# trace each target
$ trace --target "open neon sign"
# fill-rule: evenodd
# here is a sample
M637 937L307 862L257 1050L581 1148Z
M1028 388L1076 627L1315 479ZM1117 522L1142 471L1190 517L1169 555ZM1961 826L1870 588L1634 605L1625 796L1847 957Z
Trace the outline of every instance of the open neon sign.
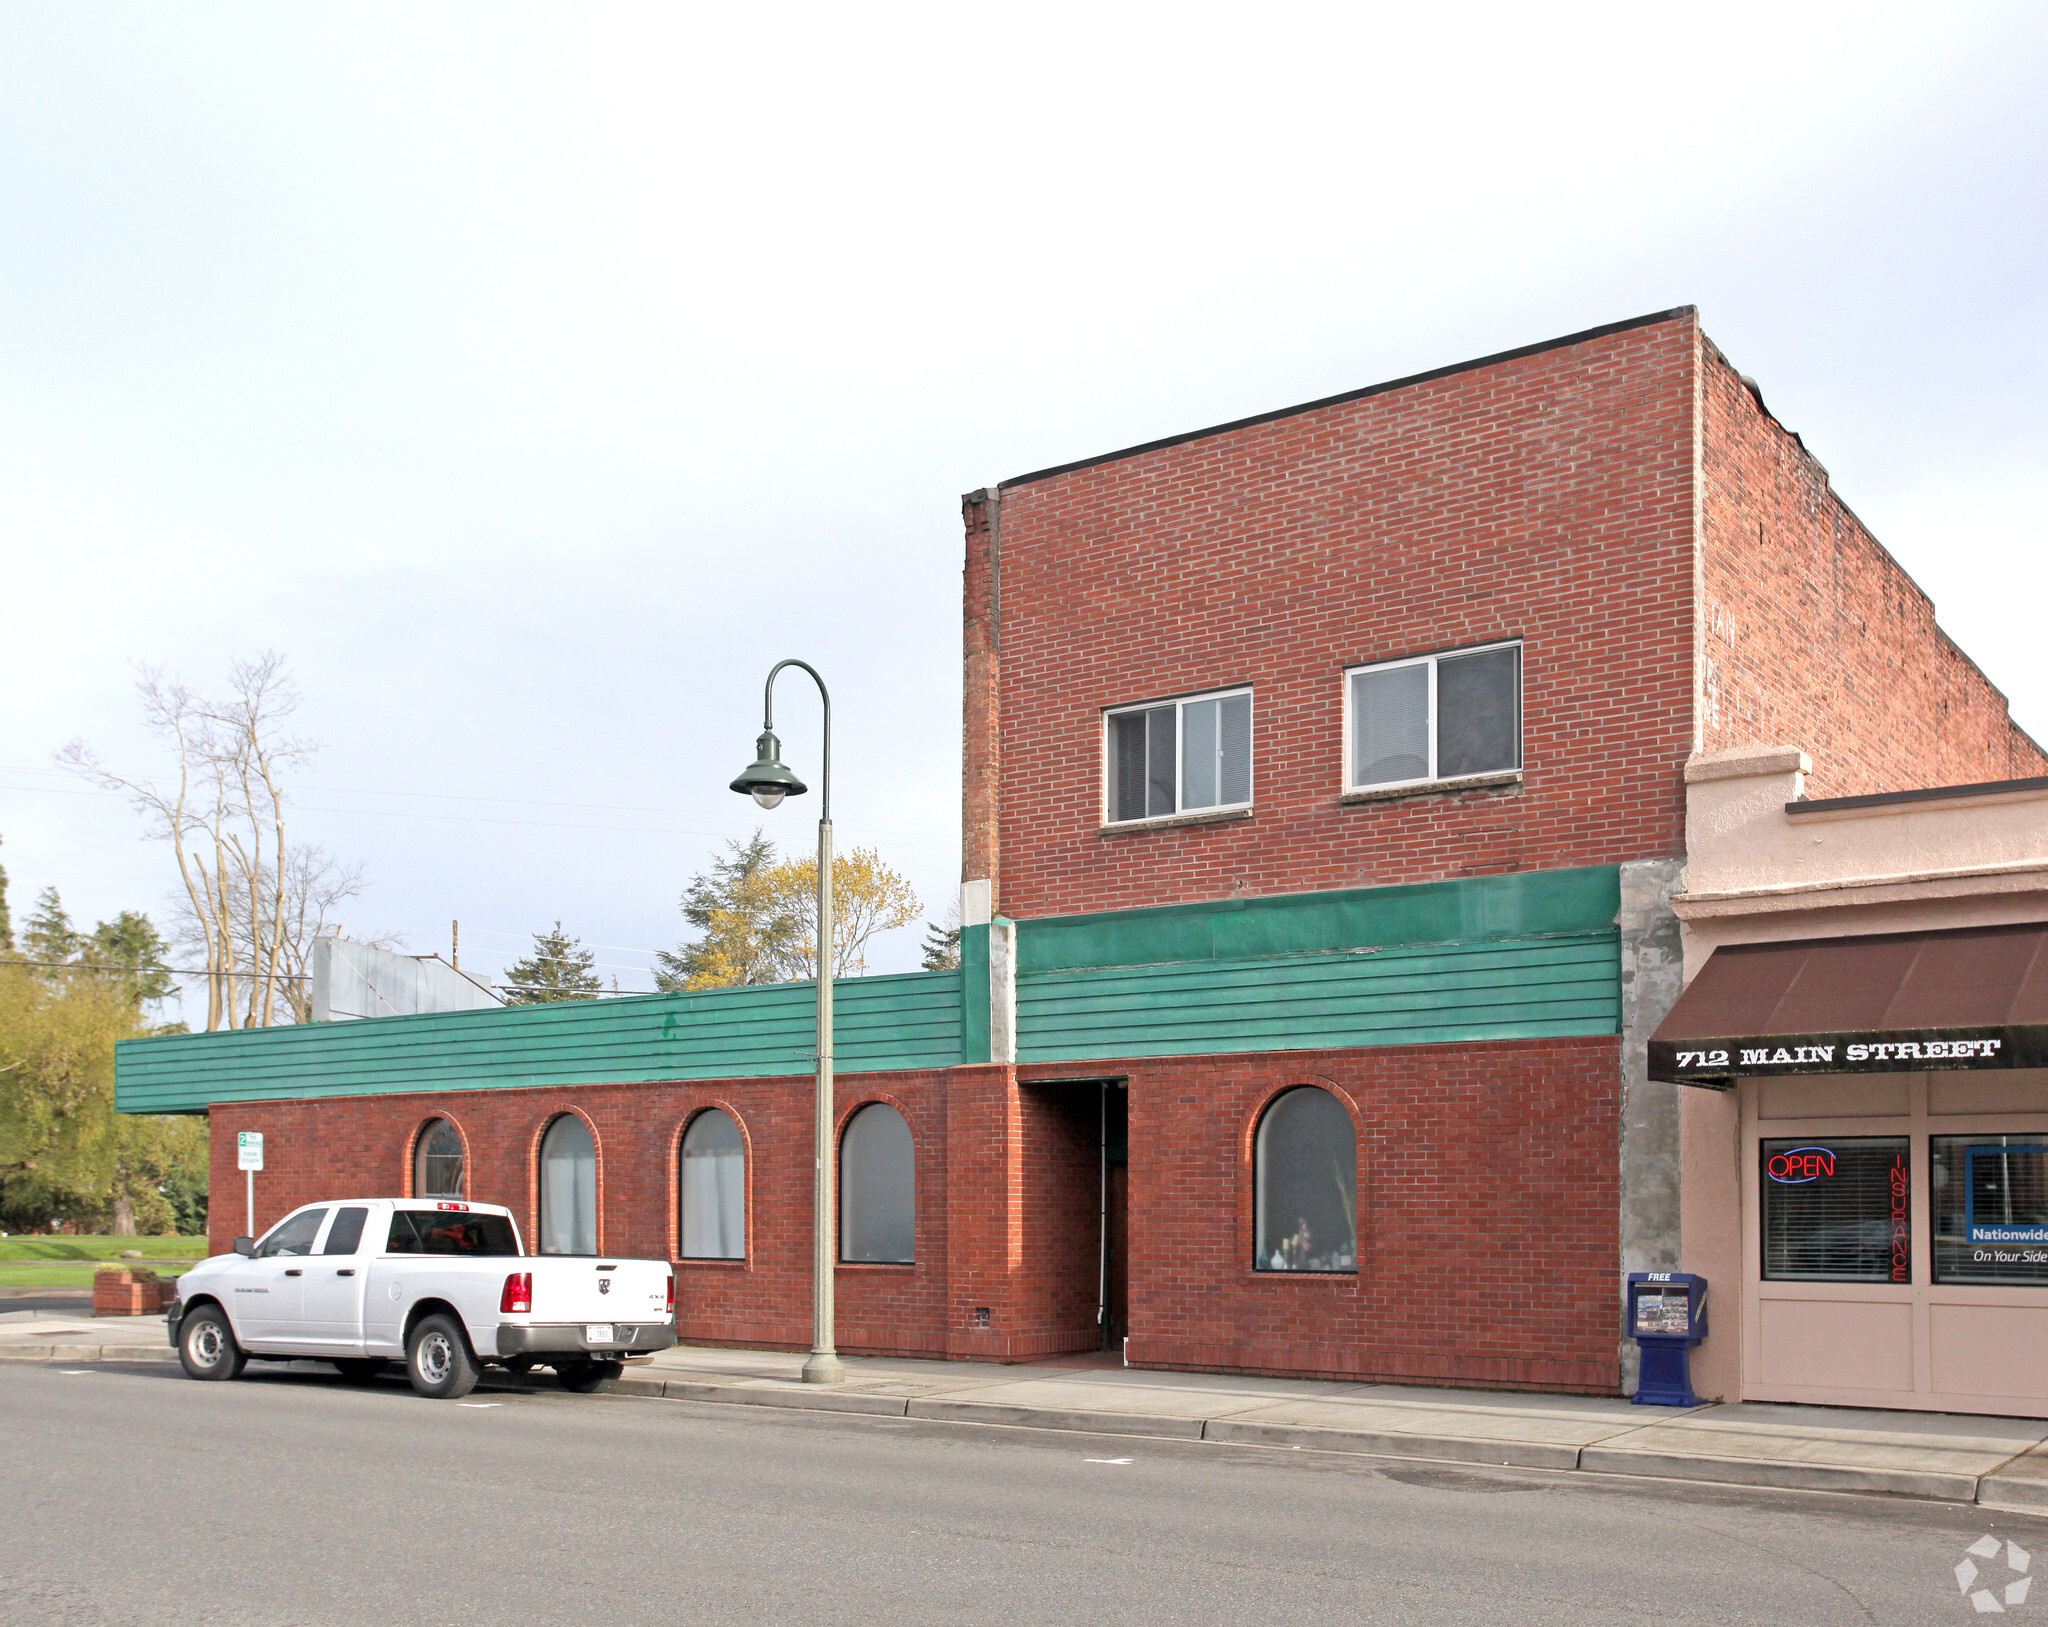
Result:
M1767 1171L1772 1180L1785 1184L1799 1184L1834 1175L1836 1171L1835 1155L1830 1149L1819 1147L1804 1147L1773 1155L1768 1162Z

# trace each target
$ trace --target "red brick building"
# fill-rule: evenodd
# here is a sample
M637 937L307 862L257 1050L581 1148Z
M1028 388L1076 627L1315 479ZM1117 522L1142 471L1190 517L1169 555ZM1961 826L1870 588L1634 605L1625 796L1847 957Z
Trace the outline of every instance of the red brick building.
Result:
M1685 858L1685 761L1695 752L1791 734L1825 749L1827 796L2044 773L2041 750L2008 722L2002 697L1935 626L1931 605L1828 487L1825 473L1704 335L1688 307L1027 476L966 498L963 969L846 984L839 1055L842 1125L875 1104L873 1154L842 1152L848 1238L837 1289L842 1348L1020 1358L1121 1340L1135 1364L1599 1391L1626 1384L1619 1274L1679 1266L1677 1087L1646 1079L1644 1042L1679 989L1679 937L1668 901ZM213 1112L217 1242L240 1224L232 1132L262 1128L278 1151L259 1223L302 1201L418 1181L420 1135L441 1119L459 1136L466 1194L512 1205L546 1241L552 1144L586 1146L594 1248L675 1258L685 1338L798 1345L807 1338L810 1164L803 987L787 987L134 1042L122 1050L123 1106ZM720 1258L690 1240L695 1125L723 1185Z

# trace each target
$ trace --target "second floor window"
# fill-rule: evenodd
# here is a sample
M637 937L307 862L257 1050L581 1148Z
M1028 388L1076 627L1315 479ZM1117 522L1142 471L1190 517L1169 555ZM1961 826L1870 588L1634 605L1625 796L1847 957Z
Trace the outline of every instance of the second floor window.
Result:
M1521 645L1504 644L1354 669L1347 674L1347 787L1357 791L1513 772L1521 767Z
M1248 805L1251 800L1251 690L1241 690L1113 711L1107 715L1106 755L1108 819L1115 823Z

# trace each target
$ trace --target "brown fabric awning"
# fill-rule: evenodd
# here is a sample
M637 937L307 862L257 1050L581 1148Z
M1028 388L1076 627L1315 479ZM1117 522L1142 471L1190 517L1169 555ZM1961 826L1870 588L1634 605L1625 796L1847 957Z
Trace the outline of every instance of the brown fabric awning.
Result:
M1743 1076L2048 1066L2048 923L1731 946L1716 949L1651 1039L1648 1068L1652 1079L1724 1088Z

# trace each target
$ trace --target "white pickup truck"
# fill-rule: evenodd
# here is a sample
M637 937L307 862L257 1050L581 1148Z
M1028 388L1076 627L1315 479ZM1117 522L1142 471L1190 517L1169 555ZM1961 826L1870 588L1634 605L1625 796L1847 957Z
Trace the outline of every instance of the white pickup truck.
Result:
M207 1259L184 1275L166 1322L186 1373L198 1379L238 1378L249 1358L325 1359L355 1382L372 1380L391 1359L402 1359L415 1391L434 1398L467 1395L487 1363L520 1371L550 1365L563 1388L588 1393L616 1379L625 1360L674 1345L673 1271L667 1262L595 1256L526 1255L510 1211L494 1205L426 1200L371 1199L319 1203L294 1210L259 1240L236 1238L234 1253Z

